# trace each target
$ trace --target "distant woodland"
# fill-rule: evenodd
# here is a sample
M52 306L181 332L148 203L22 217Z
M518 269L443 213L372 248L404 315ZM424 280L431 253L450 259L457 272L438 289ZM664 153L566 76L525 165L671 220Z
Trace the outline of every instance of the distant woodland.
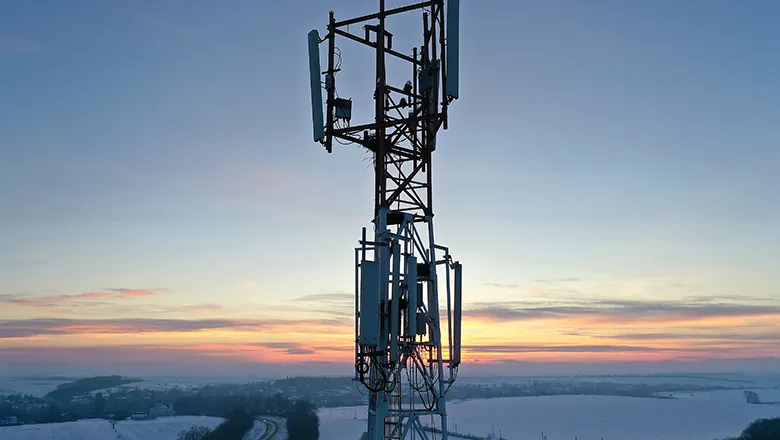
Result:
M141 381L117 376L101 376L76 380L59 386L44 397L16 394L0 396L0 424L7 425L72 421L89 418L101 418L116 422L139 414L145 418L153 417L153 409L162 405L179 415L216 416L228 419L213 430L200 430L204 433L211 432L210 436L204 436L201 440L238 438L251 427L256 416L265 415L282 417L288 419L288 431L290 440L317 440L319 421L317 414L317 406L310 400L285 395L273 387L257 384L208 386L193 388L149 389L119 386Z

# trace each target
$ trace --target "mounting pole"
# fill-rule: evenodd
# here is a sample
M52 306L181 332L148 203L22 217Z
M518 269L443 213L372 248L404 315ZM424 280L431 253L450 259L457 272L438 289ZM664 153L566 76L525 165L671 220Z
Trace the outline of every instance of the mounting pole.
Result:
M385 95L386 76L385 69L385 19L384 10L385 0L379 0L380 7L376 51L376 69L375 114L377 149L375 157L375 216L379 215L379 209L386 206L385 194L386 182L385 178L386 140L386 129L383 124L385 119L385 104L386 100Z

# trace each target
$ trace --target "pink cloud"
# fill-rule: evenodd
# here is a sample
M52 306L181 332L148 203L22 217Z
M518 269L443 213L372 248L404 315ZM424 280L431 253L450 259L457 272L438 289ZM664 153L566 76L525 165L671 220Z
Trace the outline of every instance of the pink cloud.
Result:
M310 319L231 319L227 318L189 319L132 318L103 319L34 318L18 320L0 320L0 339L23 338L52 335L128 334L159 333L185 333L216 330L240 330L250 332L264 332L298 328L316 333L324 329L349 331L349 323L345 323L342 319L332 318Z
M21 307L44 308L53 308L78 302L98 300L129 299L148 297L160 294L166 289L142 289L114 288L96 292L90 292L68 295L67 294L38 297L12 296L12 295L0 296L0 305ZM99 302L92 302L93 305L100 304Z

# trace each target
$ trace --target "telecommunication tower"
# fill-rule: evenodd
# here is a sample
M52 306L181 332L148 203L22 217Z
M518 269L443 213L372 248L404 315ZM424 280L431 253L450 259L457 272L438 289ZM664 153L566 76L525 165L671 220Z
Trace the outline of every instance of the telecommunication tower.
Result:
M322 39L316 29L308 34L314 141L319 142L331 153L333 142L358 144L372 153L375 175L374 238L368 239L365 226L355 254L355 378L368 390L368 427L362 439L370 440L447 438L446 393L455 380L461 359L462 265L451 257L449 249L435 242L431 162L438 131L447 128L448 108L458 95L459 0L432 0L386 9L385 0L379 0L379 12L338 22L331 11L326 35ZM372 118L365 124L352 124L352 101L338 96L337 78L341 68L341 52L337 45L337 38L375 51L376 77ZM417 14L422 28L422 42L405 53L393 46L393 36L387 23L404 14ZM320 68L320 46L327 42L327 69ZM393 71L393 78L387 78L387 60L407 66ZM423 427L427 417L435 421L440 433L432 433ZM349 30L358 28L362 32L355 34ZM439 292L447 296L441 302Z

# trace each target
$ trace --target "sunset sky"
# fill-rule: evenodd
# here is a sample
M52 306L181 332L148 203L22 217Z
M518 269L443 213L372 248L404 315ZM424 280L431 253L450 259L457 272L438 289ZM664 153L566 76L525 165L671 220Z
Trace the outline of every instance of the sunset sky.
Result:
M331 156L311 140L306 34L316 27L322 34L331 8L341 19L374 11L376 0L106 2L81 0L64 2L6 2L0 12L0 375L91 370L226 372L352 371L353 248L372 214L373 177L365 151L336 145ZM627 365L645 368L780 368L780 2L609 1L569 2L461 0L461 97L451 109L450 129L441 135L434 162L437 237L464 265L464 371L530 372L534 365L562 365L576 373L595 363L604 371ZM344 45L344 70L372 69ZM371 112L371 100L355 100L355 114Z

